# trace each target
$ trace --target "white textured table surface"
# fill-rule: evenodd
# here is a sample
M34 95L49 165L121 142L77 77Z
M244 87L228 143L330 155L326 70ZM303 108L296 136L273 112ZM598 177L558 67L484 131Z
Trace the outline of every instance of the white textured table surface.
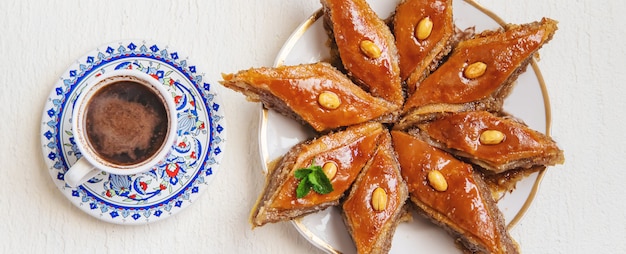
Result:
M318 1L251 0L207 1L53 1L49 0L31 1L3 0L0 4L0 89L1 114L0 139L3 147L0 156L0 253L315 253L320 252L300 236L290 223L279 223L252 230L246 218L263 184L257 146L258 105L246 102L243 96L217 86L218 92L223 97L228 131L226 154L216 179L194 205L166 220L143 226L119 226L97 220L72 205L57 189L51 180L41 155L40 124L44 103L54 83L77 58L105 43L130 38L150 39L173 46L188 55L209 78L216 82L222 72L231 72L255 66L270 66L283 43L298 24L321 6ZM623 202L626 191L625 121L626 105L626 46L622 29L626 5L624 1L557 0L543 1L481 0L480 3L509 22L522 23L549 17L560 21L560 28L553 41L541 50L540 66L549 91L552 107L552 135L565 151L567 164L549 169L533 204L524 218L512 231L512 236L519 242L524 253L626 253L626 214Z

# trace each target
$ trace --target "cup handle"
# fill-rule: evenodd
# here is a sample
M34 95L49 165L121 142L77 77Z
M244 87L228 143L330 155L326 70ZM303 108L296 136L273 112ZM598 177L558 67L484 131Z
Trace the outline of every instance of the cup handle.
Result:
M67 184L72 187L77 187L81 185L96 175L101 172L101 171L92 166L85 158L81 158L65 173L64 178Z

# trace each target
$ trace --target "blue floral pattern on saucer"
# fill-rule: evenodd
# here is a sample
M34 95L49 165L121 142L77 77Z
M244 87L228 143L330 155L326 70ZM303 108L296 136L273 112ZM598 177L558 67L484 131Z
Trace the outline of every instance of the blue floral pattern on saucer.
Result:
M120 224L143 224L160 220L175 214L190 205L203 191L212 180L223 155L225 131L221 104L212 87L188 60L165 46L143 41L122 41L105 45L87 54L71 66L55 84L46 102L42 118L41 138L44 158L52 179L64 195L75 205L90 215L105 221ZM84 184L76 188L69 187L64 180L65 172L82 156L75 144L71 127L71 118L74 102L84 87L96 77L116 69L129 69L144 72L158 80L171 94L176 104L178 122L177 139L170 154L149 172L129 176L101 173Z

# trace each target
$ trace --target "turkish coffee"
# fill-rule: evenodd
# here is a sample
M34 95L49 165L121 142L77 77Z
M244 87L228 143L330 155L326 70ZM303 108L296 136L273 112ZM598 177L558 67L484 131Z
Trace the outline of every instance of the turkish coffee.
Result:
M133 165L146 161L162 149L168 130L168 116L165 102L157 92L148 86L133 80L121 80L105 86L95 93L89 102L86 110L85 125L87 139L93 150L103 159L111 163L119 165Z

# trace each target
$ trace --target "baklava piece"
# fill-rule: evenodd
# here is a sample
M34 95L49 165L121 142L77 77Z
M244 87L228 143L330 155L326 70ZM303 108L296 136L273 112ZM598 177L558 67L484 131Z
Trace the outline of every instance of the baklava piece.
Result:
M501 212L498 208L487 186L481 178L479 173L474 171L472 165L460 161L451 155L430 145L416 137L401 131L392 131L394 147L401 167L402 176L407 183L410 199L419 213L443 228L472 253L520 253L517 244L509 235Z
M254 227L270 223L289 220L339 204L339 200L350 187L362 169L370 160L377 149L381 135L385 129L380 123L368 123L347 128L346 130L327 134L294 146L281 160L275 169L268 173L265 187L251 214L251 222ZM320 169L330 182L331 189L326 188L326 192L316 191L315 187L322 179L318 176Z
M355 244L358 253L385 253L389 251L395 230L402 217L406 212L404 204L408 197L407 187L401 176L400 169L396 155L393 150L390 133L386 131L381 137L381 142L371 161L367 164L358 177L342 206L342 214L347 228Z
M420 124L412 131L431 144L470 161L475 164L493 173L499 173L518 168L531 168L539 166L553 166L564 162L563 152L549 136L534 130L513 118L495 115L485 111L472 111L444 115L432 121Z
M318 132L325 132L338 128L357 124L373 120L384 122L389 121L386 117L392 112L397 111L398 107L382 99L372 96L356 85L342 73L327 63L316 63L291 66L283 66L275 68L263 67L244 70L234 74L223 74L223 81L219 82L226 87L244 94L249 101L262 102L265 107L309 125Z
M336 47L343 66L349 75L357 84L362 86L374 96L382 98L401 107L404 101L404 96L401 82L397 51L392 32L382 19L378 17L365 0L322 0L325 25L331 39L332 45Z
M541 21L523 25L511 25L501 30L484 32L472 39L460 42L445 62L422 82L416 86L416 90L407 100L402 112L403 116L397 128L402 129L415 123L430 119L442 112L460 112L474 110L499 111L502 107L503 101L512 89L515 80L526 68L537 51L550 40L557 29L557 21L545 18Z
M406 81L409 96L416 90L416 85L420 82L431 72L436 69L443 57L451 51L455 33L452 8L452 0L404 0L397 6L393 20L393 28L400 61L399 64L402 81Z

